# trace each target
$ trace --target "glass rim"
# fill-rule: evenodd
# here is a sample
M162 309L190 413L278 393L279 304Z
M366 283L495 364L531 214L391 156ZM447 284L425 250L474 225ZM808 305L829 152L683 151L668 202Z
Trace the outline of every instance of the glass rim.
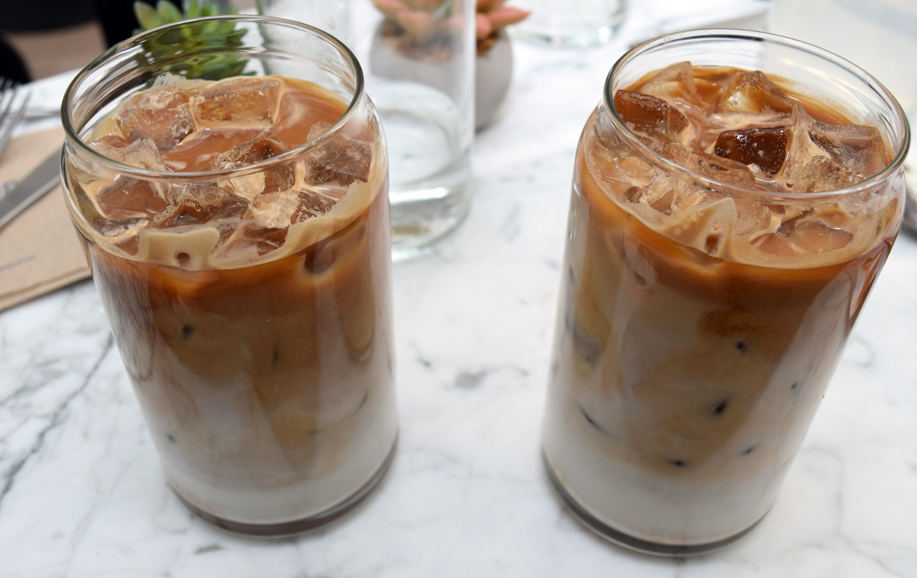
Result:
M244 175L257 172L268 166L281 164L318 146L342 129L350 121L365 93L365 82L362 67L353 52L342 42L332 35L312 25L272 16L252 15L220 15L185 20L160 26L140 33L114 45L81 69L67 87L61 104L61 118L67 142L73 143L79 150L97 162L122 173L148 180L161 179L186 182L190 181L213 180ZM305 32L321 38L341 54L354 73L354 93L344 113L318 136L277 156L239 167L204 171L175 171L146 169L130 165L103 155L91 147L80 137L70 114L76 103L76 92L89 78L92 73L121 54L169 29L176 29L187 25L205 23L212 21L226 21L251 23L257 25L277 25Z
M767 32L733 29L698 29L669 34L648 40L632 48L618 59L611 68L604 83L602 103L616 129L620 131L630 145L646 156L654 159L672 171L688 174L727 193L733 191L751 195L789 200L803 200L816 201L852 195L875 187L880 183L889 179L900 170L910 147L911 134L908 119L899 102L882 83L859 66L829 51L799 40ZM670 160L646 145L626 124L614 107L612 85L616 75L624 65L648 51L668 45L705 39L714 40L741 40L759 43L768 42L811 53L847 70L879 95L888 108L890 115L896 117L903 129L901 133L901 143L892 161L882 170L854 185L831 190L811 193L772 191L742 186L722 181L697 173Z

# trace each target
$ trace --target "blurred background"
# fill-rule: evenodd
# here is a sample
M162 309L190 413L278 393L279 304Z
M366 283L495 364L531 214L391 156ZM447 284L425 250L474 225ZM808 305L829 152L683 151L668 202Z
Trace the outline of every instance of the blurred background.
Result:
M4 17L0 26L0 38L6 46L0 46L0 75L23 82L39 79L86 65L109 46L130 36L137 25L133 12L133 0L43 0L39 2L26 0L11 0L4 5Z

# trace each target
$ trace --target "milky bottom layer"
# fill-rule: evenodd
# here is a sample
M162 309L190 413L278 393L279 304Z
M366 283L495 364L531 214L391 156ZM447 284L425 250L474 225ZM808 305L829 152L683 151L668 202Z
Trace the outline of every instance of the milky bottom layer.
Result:
M392 396L384 397L377 394L362 407L360 412L336 430L327 430L316 434L313 444L331 449L325 459L338 462L322 473L299 472L273 444L265 444L264 449L274 454L266 456L253 453L246 457L244 482L230 470L239 464L228 464L225 473L189 468L183 457L172 452L167 444L159 443L159 454L163 469L175 490L194 507L219 520L254 526L293 525L324 516L351 498L359 495L377 476L388 461L395 445L397 434L397 421ZM251 470L259 470L260 474L251 475Z
M732 475L727 471L709 478L687 474L678 478L658 473L634 463L632 457L612 455L615 444L588 422L576 400L568 396L563 399L563 386L555 386L549 398L543 431L543 446L547 465L569 499L601 523L625 535L653 544L691 547L721 542L753 525L766 514L774 502L789 463L778 464L774 470L754 476ZM637 549L655 550L649 545Z
M393 381L388 205L384 187L364 211L345 227L281 259L238 269L192 271L127 259L87 242L94 278L167 476L184 499L209 516L243 525L278 525L322 515L359 493L384 466L395 442L397 426Z
M581 155L574 187L552 370L543 431L544 450L558 483L575 502L603 524L644 541L670 545L701 545L725 540L753 525L772 505L838 361L846 339L871 284L885 260L891 243L878 241L868 253L834 265L802 269L776 269L729 262L673 242L643 225L640 220L618 208L585 171Z

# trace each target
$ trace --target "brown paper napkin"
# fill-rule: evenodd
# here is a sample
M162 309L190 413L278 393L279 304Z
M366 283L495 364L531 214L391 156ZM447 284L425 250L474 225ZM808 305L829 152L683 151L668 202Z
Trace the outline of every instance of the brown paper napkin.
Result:
M90 270L65 204L61 186L58 185L16 217L0 230L0 311L47 293L90 276ZM6 191L23 178L64 141L64 135L62 127L25 135L14 139L0 157L0 187Z

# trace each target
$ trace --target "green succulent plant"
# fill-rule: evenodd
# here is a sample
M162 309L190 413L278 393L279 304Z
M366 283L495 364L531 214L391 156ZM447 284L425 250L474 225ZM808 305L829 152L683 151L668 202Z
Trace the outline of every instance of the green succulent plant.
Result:
M200 17L215 16L224 14L218 5L205 1L199 4L196 0L192 0L188 5L187 12L183 14L181 10L168 0L160 0L155 6L139 1L134 3L134 11L141 30L148 30L162 25ZM233 14L237 12L234 8L230 8L225 14Z
M191 79L217 80L242 74L246 64L232 49L242 46L241 39L247 31L235 29L233 22L203 22L189 21L184 24L162 31L147 38L142 44L144 51L136 57L144 67L155 67L161 73L171 73ZM223 14L218 6L206 1L199 4L196 0L191 0L185 13L168 0L159 0L155 6L141 2L134 2L134 12L142 30L149 30L167 24L171 24L206 16L214 16ZM234 7L225 14L236 14Z

